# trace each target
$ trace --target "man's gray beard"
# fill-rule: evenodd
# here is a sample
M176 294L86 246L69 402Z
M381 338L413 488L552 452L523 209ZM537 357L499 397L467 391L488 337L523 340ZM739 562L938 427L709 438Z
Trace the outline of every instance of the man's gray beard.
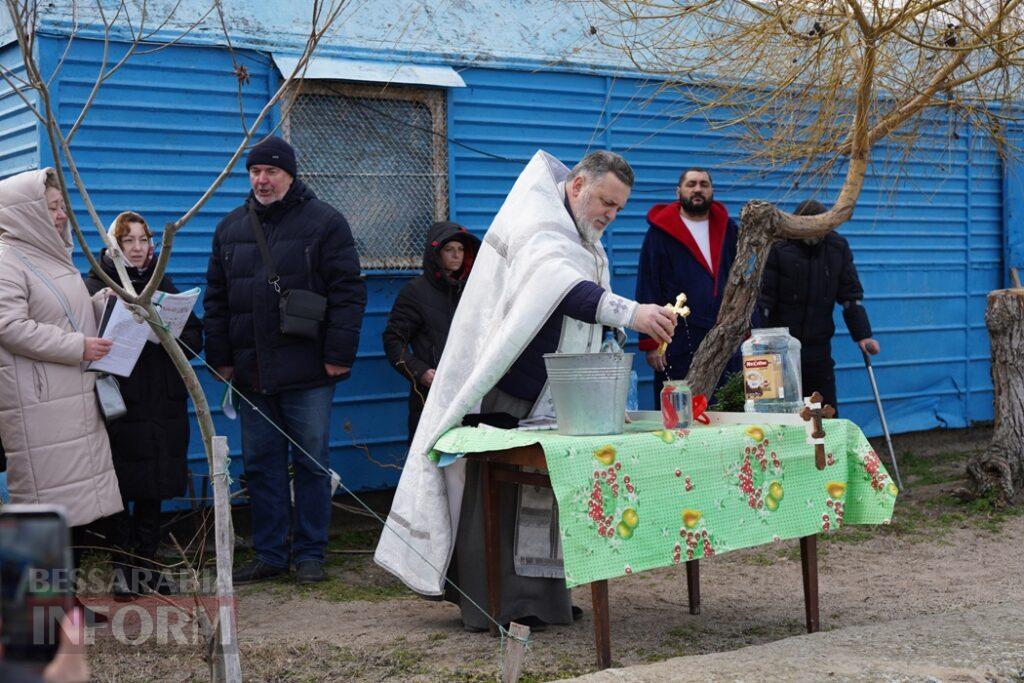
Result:
M576 219L576 226L579 234L582 240L587 243L592 244L599 242L603 231L594 228L592 222L588 224Z
M595 244L600 240L603 230L599 230L594 227L594 221L585 221L578 217L574 216L574 221L581 239L585 242L591 244ZM581 193L579 199L579 203L583 208L589 204L590 194L589 188L585 188Z

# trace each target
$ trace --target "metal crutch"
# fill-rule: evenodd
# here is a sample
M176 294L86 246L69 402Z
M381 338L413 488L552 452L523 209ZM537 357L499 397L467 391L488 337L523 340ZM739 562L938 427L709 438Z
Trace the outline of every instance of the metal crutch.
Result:
M877 384L869 354L861 348L863 357L874 394L875 401L884 435L890 456L896 481L901 492L904 488L901 479L897 461L892 444L890 435L883 409Z

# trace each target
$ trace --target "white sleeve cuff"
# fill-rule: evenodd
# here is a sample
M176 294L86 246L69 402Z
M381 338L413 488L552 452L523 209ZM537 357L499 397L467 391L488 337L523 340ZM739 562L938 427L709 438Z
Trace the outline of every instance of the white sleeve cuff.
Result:
M632 300L616 295L609 291L605 291L598 304L596 318L598 323L612 327L629 327L633 321L639 304Z

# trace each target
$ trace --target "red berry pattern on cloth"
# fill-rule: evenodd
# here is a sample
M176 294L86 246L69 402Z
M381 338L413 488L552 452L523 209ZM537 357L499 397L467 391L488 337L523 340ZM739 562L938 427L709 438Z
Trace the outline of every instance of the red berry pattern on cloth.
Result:
M781 459L775 450L771 450L771 441L762 426L751 426L746 429L742 460L738 466L733 466L735 481L741 496L749 508L764 513L777 511L784 496L783 471Z
M672 561L674 565L682 562L684 551L686 561L705 557L709 558L715 555L713 536L707 529L701 511L690 509L685 509L681 512L682 524L679 530L679 540L674 543L672 551Z
M634 530L639 526L638 499L636 487L629 474L623 473L622 462L617 460L617 450L611 445L605 445L595 450L592 455L597 462L593 470L590 498L588 504L588 515L598 536L611 540L616 539L627 540L633 537Z

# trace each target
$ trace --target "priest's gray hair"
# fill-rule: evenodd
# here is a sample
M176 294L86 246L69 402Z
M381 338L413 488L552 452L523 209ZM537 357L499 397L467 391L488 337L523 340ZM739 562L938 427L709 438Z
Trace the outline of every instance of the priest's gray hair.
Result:
M574 166L568 177L569 182L581 174L591 181L601 178L607 173L612 173L622 182L632 189L634 182L634 173L628 162L620 155L611 151L599 150L588 154Z

